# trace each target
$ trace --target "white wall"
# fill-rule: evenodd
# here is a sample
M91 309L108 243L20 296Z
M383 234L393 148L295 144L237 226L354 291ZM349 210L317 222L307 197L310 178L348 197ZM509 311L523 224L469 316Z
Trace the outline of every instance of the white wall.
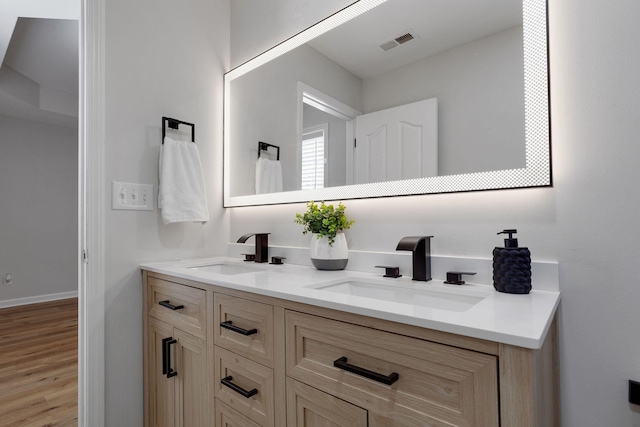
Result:
M536 261L557 260L560 266L562 299L559 315L561 371L561 414L564 427L640 425L640 412L627 403L627 379L640 379L640 341L636 330L640 320L640 288L637 283L638 243L640 239L640 199L637 195L640 123L640 52L636 45L640 35L637 19L640 14L640 3L635 0L604 2L597 0L567 0L550 3L550 57L554 187L546 188L346 201L347 213L358 222L347 232L352 249L392 251L400 237L424 233L434 234L432 249L435 254L490 257L492 248L502 241L495 233L507 227L518 229L521 244L529 246ZM271 232L270 244L305 246L309 240L293 222L295 212L303 212L304 204L238 208L231 209L231 241L248 231ZM247 40L278 41L283 32L296 33L299 23L282 21L273 31L258 24L259 33L245 34ZM277 3L288 10L278 12L287 17L293 13L288 1L283 0ZM260 16L252 16L241 28L249 32Z
M106 336L106 426L143 426L142 335L142 298L141 277L138 263L143 260L206 256L225 253L229 237L227 216L222 207L222 75L229 67L229 0L186 0L177 2L165 0L111 0L106 3L106 39L105 78L106 90L105 183L107 187L105 204L106 294L105 332ZM157 185L158 154L161 141L161 119L162 115L196 123L196 138L207 182L210 221L204 225L192 223L162 225L159 212L110 211L110 184L112 180Z
M13 277L13 283L8 286L0 285L0 301L25 299L25 301L46 295L78 291L77 264L77 167L78 138L77 129L49 125L35 122L0 116L0 239L0 281L9 272Z

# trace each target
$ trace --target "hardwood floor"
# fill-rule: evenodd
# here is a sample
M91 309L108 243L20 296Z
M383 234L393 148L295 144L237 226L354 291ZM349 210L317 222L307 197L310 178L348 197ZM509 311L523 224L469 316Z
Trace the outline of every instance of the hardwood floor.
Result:
M77 299L70 299L23 306L0 309L0 426L22 427L77 426L77 389L78 322Z

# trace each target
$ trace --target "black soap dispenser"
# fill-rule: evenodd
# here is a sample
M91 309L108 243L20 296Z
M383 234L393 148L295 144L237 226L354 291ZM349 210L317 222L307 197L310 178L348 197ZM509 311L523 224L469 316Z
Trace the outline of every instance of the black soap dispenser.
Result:
M518 247L518 240L512 237L518 231L514 229L508 229L496 234L508 234L508 238L504 239L505 247L496 247L493 251L493 281L494 287L497 291L501 292L517 294L527 294L532 290L531 279L531 257L529 249Z

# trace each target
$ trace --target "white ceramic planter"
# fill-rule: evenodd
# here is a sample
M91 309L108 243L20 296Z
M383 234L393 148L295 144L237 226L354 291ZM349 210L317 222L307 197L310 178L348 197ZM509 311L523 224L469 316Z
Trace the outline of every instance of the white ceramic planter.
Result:
M346 238L343 232L338 232L332 246L329 245L328 237L324 236L319 239L317 234L312 235L310 246L310 257L313 264L318 270L341 270L345 268L348 262L348 248Z

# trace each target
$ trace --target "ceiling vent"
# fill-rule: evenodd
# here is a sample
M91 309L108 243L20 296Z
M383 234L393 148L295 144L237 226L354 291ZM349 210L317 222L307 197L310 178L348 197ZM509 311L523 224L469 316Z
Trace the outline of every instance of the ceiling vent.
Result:
M402 44L406 43L417 38L410 32L406 32L406 33L395 38L391 40L385 42L380 45L380 48L385 51L387 51Z

